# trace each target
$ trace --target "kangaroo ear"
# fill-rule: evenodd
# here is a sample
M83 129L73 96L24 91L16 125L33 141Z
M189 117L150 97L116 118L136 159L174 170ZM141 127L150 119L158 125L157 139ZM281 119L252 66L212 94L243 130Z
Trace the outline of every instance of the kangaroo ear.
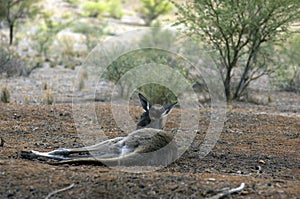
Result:
M138 93L141 105L145 111L149 111L150 107L151 109L152 104L140 93L139 94Z
M164 106L165 111L163 112L162 116L165 116L169 114L170 112L174 107L177 103L176 101L175 103L174 103L170 105Z

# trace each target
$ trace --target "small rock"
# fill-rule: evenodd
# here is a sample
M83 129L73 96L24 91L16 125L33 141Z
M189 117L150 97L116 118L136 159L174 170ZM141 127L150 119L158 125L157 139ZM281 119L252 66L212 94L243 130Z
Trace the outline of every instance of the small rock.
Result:
M272 186L272 183L268 182L270 183L267 183L268 186Z
M216 181L216 179L214 178L207 178L207 181Z
M4 142L3 138L0 137L0 147L3 147L4 146Z
M248 195L249 193L249 192L244 190L244 191L241 192L242 195Z
M175 185L168 186L170 187L168 188L172 191L176 190L178 187L178 185L175 184Z
M259 160L258 163L263 164L267 163L263 160Z
M144 184L140 184L139 187L143 189L144 187L145 189L145 185Z
M257 165L255 167L256 170L261 170L261 166Z
M7 198L10 198L14 196L14 193L8 193L7 196Z
M13 114L13 119L17 119L21 118L21 115L19 114L15 114L17 113Z

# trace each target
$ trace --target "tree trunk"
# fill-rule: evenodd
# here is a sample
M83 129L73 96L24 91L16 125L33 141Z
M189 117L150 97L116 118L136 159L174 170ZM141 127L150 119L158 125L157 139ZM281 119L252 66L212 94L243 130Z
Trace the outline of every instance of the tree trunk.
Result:
M240 79L238 86L235 91L234 98L237 99L242 93L242 91L246 88L244 88L246 80L246 76L249 70L249 69L248 65L245 69L243 74L241 78Z
M12 45L13 41L13 37L14 31L13 33L14 29L14 24L12 23L10 24L9 25L9 32L10 30L9 37L9 45Z
M231 70L232 69L228 68L225 80L224 82L225 92L226 98L228 102L231 98L230 81L231 83Z
M244 69L244 71L240 79L240 81L237 88L236 89L234 96L234 98L238 98L243 93L240 91L246 89L244 88L243 88L245 84L247 75L251 68L251 63L256 52L257 51L253 49L258 49L259 44L256 48L255 44L250 51L249 54L246 65Z

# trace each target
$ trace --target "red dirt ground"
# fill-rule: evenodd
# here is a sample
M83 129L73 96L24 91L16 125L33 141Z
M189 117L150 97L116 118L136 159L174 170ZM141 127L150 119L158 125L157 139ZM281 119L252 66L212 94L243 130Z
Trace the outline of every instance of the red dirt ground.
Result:
M82 145L78 136L72 116L72 106L64 104L50 106L34 105L0 104L0 166L0 198L44 198L50 193L73 184L73 188L55 194L50 198L204 198L211 197L221 192L226 188L237 188L241 183L245 183L245 187L240 193L235 193L227 197L242 198L299 198L300 194L299 186L300 182L300 116L273 114L275 112L286 113L287 111L276 107L252 105L241 103L233 103L228 112L226 122L220 138L211 152L202 159L199 159L199 144L204 138L209 120L209 112L205 109L201 113L200 129L191 147L176 161L167 167L154 172L137 174L120 172L103 166L95 165L69 165L53 166L38 160L29 160L20 158L20 151L25 150L32 150L47 151L59 148L78 147ZM101 125L108 137L115 137L123 134L113 120L109 104L102 103L97 108L97 114L101 115ZM168 118L167 129L177 128L174 122L178 120L179 109L175 109ZM137 120L142 108L131 106L132 117Z

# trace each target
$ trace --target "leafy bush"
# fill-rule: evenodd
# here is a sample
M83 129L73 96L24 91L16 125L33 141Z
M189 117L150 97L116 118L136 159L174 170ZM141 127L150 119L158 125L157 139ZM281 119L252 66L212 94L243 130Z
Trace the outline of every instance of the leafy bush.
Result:
M300 92L300 34L296 34L289 38L287 43L284 43L283 47L281 50L280 58L281 60L281 67L276 70L272 77L272 83L277 86L285 90L291 91Z
M107 7L106 3L104 2L98 1L100 2L89 1L87 1L83 3L82 7L83 11L82 15L86 17L92 17L94 18L101 17L102 14L106 11Z
M168 0L141 0L141 7L137 9L138 12L141 17L145 22L145 25L149 26L152 22L160 16L166 14L171 11L172 11L174 7L173 6Z
M140 45L141 47L148 46L153 46L157 47L168 48L173 45L173 42L176 41L176 37L171 30L164 30L158 25L157 27L153 28L151 28L151 31L150 31L141 38Z
M289 65L291 66L286 66L285 68L281 68L276 71L276 73L272 75L272 84L282 89L287 91L300 92L300 68L299 66L295 66Z
M25 68L25 64L19 57L16 52L18 51L13 46L9 46L7 42L6 44L6 39L4 36L0 36L0 74L4 74L8 77L16 76L20 76L22 75L26 76L30 73L31 69L27 69Z
M82 60L85 56L87 52L87 48L84 43L85 39L83 35L75 33L68 32L64 32L64 33L59 34L55 43L52 47L52 52L58 56L59 56L59 62L60 62L67 68L75 69L75 65L76 66L80 64Z
M122 1L120 0L107 0L105 1L87 1L82 4L83 13L81 14L85 17L101 18L103 15L107 14L112 17L114 18L121 19L124 14L123 10L122 9Z
M124 13L122 9L122 1L120 0L110 0L106 3L108 3L108 12L110 16L118 19L123 18L121 17L125 14Z
M67 2L71 4L75 4L79 3L80 0L65 0L63 1Z
M84 35L85 37L85 43L88 49L88 51L92 50L98 43L100 37L106 34L105 27L106 29L107 25L106 23L95 24L91 24L84 22L77 22L73 24L72 25L71 30L76 33L79 33Z
M170 87L181 89L183 90L180 81L174 77L179 74L188 78L187 63L183 58L169 52L159 49L159 44L163 44L164 46L168 46L168 41L171 42L177 39L172 33L167 30L163 30L156 28L144 35L144 36L139 43L141 49L121 56L110 64L103 76L105 79L119 84L120 90L120 96L127 96L131 94L132 89L138 89L136 90L149 96L153 96L152 102L162 104L176 101L175 95L167 88L162 85L158 85L157 83L149 83L138 88L132 88L140 79L145 77L137 76L129 71L139 66L147 65L147 67L162 66L160 74L164 75L164 82L167 82ZM163 66L168 66L172 68L174 73L170 74L167 70L165 74ZM146 74L142 74L151 82L152 79ZM148 48L146 47L156 46L158 48ZM125 73L127 77L121 81ZM157 77L153 77L154 82ZM122 48L120 45L118 49ZM192 79L190 79L192 84Z
M42 18L41 22L37 25L37 27L36 31L32 34L30 36L32 39L34 43L35 47L38 51L38 53L46 58L48 58L48 53L49 49L53 42L56 35L62 30L68 26L70 22L57 22L57 20L52 19L53 13L49 11L42 13Z
M137 89L136 94L137 96L137 93L146 93L149 99L150 102L154 104L162 104L173 103L177 101L177 98L173 92L169 89L168 88L158 84L151 83L149 84L144 85Z

